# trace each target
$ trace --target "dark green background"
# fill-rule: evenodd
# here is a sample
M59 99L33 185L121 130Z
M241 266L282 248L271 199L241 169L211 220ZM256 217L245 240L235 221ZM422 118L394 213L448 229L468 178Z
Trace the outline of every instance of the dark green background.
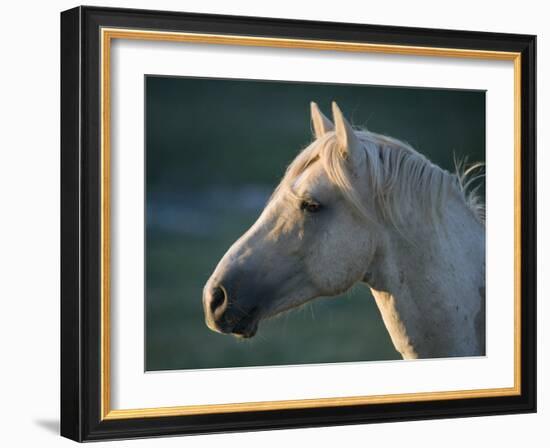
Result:
M330 117L330 101L335 100L352 123L408 142L438 165L453 171L453 154L474 161L485 161L485 92L475 91L259 81L160 77L148 76L146 82L146 370L184 369L398 359L368 288L360 284L343 296L317 299L304 307L262 324L255 338L244 341L209 331L204 323L202 308L202 288L219 260L230 246L257 218L267 198L296 154L311 141L309 103L313 100Z

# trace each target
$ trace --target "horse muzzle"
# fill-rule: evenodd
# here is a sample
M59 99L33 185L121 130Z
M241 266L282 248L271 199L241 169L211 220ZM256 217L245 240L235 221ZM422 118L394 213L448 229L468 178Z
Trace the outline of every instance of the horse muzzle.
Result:
M232 334L239 337L246 338L252 338L256 333L258 328L259 318L259 310L257 306L247 309L230 300L229 294L223 285L211 286L206 286L203 295L203 303L206 325L213 331L226 334Z

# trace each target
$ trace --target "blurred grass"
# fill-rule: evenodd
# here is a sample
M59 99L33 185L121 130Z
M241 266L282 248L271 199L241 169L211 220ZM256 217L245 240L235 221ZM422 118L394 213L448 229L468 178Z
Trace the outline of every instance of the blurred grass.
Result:
M354 124L407 141L443 168L453 171L453 154L475 161L485 161L485 92L451 90L275 82L151 77L146 78L146 210L146 370L186 369L400 359L394 349L368 288L361 284L346 294L333 298L320 298L299 309L260 324L257 336L245 341L210 331L204 323L202 307L202 288L219 260L234 241L255 221L269 192L276 186L286 166L310 140L309 101L315 100L328 115L334 98Z

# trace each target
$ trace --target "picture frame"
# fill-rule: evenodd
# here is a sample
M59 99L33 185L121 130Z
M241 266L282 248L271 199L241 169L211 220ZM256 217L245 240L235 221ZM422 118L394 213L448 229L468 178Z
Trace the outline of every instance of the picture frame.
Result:
M396 27L390 26L319 22L81 6L61 13L61 436L80 441L319 426L536 412L536 62L536 37L528 35ZM117 40L127 40L221 46L228 45L254 49L279 48L290 51L309 50L358 54L400 55L468 60L507 61L513 64L513 82L509 93L514 97L514 198L503 198L514 203L513 230L514 275L513 372L513 386L452 391L426 392L409 391L399 394L337 397L195 405L117 409L111 407L111 313L110 288L114 280L110 268L110 250L117 236L111 233L111 136L111 44Z

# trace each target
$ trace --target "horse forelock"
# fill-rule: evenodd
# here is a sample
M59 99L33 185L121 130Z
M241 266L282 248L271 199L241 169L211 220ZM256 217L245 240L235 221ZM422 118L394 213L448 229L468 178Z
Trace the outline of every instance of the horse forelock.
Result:
M382 217L396 227L401 228L405 226L403 211L411 207L419 207L437 225L440 221L443 204L450 189L456 189L480 223L484 223L484 203L475 189L469 191L470 183L484 175L472 175L482 164L475 164L468 168L461 164L456 164L456 174L451 174L433 163L406 143L394 138L364 130L356 130L356 134L365 152L365 168L368 182L375 202ZM358 180L352 173L334 132L329 132L301 151L288 167L282 181L273 194L284 188L293 193L292 184L314 163L320 161L330 181L339 188L346 200L366 219L372 219L373 213L368 211L356 188Z

